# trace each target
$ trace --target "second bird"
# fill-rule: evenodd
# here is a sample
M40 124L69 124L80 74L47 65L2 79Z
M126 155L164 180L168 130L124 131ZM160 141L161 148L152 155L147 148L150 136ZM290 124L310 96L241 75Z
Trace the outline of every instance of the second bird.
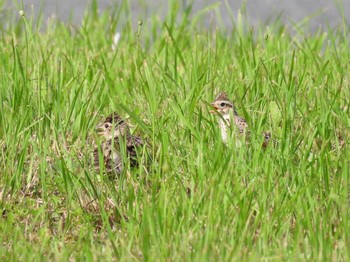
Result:
M105 141L101 143L101 153L103 157L103 164L107 173L120 173L123 171L125 163L124 163L123 159L128 158L130 162L131 167L138 165L137 156L137 148L142 147L144 143L141 138L131 135L129 127L125 120L120 117L115 111L114 113L110 115L101 123L96 126L97 133L104 137ZM97 172L99 172L101 164L100 163L99 150L96 148L94 151L94 165Z
M234 128L238 129L239 134L249 134L248 125L245 119L239 116L235 108L233 103L228 99L226 92L222 92L217 95L215 99L211 104L211 105L215 110L210 111L211 114L220 113L220 118L219 123L222 139L225 144L227 144L228 136L229 131L231 126L232 121L234 125ZM268 145L271 138L270 133L264 132L263 134L264 138L263 145L264 149Z

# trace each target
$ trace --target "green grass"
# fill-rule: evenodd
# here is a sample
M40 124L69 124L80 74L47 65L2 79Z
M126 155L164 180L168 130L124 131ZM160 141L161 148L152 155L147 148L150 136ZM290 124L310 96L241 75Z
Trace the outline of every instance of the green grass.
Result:
M350 260L349 174L350 101L349 26L345 23L334 29L309 33L301 25L293 34L278 21L253 29L248 27L242 15L230 30L200 27L208 12L192 14L190 9L183 10L173 1L163 22L156 15L138 27L122 15L130 9L125 3L118 9L98 15L96 6L87 11L82 25L74 27L52 20L42 29L43 23L34 23L30 15L16 17L9 27L2 27L0 45L0 148L1 152L0 171L0 257L4 260L89 260L106 259L155 261L160 260L228 261L237 260ZM95 173L90 164L94 145L100 143L93 127L107 115L116 110L131 123L133 132L148 140L147 154L151 156L152 164L127 171L114 180ZM240 149L222 144L215 117L209 114L208 104L220 90L225 90L233 100L239 113L247 119L253 135L270 130L279 144L262 151L260 136L253 136L248 144ZM117 27L122 36L115 52L111 49L112 39ZM114 209L109 200L117 204Z

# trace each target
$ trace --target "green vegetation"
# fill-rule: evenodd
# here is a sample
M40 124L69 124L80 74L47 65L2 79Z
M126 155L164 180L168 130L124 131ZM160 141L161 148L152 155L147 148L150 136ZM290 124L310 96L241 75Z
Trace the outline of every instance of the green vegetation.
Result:
M55 20L34 23L29 14L16 17L17 21L1 28L0 53L0 151L0 259L5 260L92 260L117 258L121 260L187 260L204 261L241 259L252 260L350 260L349 180L350 92L349 26L345 23L337 28L311 34L304 31L304 27L286 28L279 21L253 29L246 26L244 16L239 17L229 31L201 26L210 8L194 15L189 8L183 10L173 1L163 22L156 16L135 26L130 17L123 20L121 14L130 13L128 5L99 14L95 5L86 14L81 26L72 27ZM92 151L99 140L94 131L95 125L112 111L117 111L131 123L133 132L149 141L147 151L153 162L149 165L131 169L114 180L95 173L91 165ZM209 104L220 90L225 90L234 101L239 113L248 120L253 135L270 130L278 144L265 150L261 150L261 136L253 136L247 145L238 149L233 145L226 146L222 144L215 116L209 114ZM117 27L122 35L115 52L111 47Z

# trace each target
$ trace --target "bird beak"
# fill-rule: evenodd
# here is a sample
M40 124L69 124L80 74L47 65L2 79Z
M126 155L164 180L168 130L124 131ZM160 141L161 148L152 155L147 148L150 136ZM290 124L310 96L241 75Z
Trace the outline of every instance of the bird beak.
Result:
M98 134L102 134L104 132L104 128L103 127L104 123L102 123L98 124L95 128L95 130Z
M217 113L217 109L218 109L213 102L212 104L211 102L211 106L215 109L214 110L210 110L209 113L212 114L216 114Z

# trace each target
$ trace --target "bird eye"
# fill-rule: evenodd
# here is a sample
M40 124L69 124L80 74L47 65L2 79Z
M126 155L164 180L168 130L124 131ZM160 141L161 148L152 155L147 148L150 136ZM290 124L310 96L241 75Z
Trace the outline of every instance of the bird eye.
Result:
M106 128L110 127L109 126L106 122L105 127Z
M225 105L225 103L223 102L219 105L222 107L226 106Z

